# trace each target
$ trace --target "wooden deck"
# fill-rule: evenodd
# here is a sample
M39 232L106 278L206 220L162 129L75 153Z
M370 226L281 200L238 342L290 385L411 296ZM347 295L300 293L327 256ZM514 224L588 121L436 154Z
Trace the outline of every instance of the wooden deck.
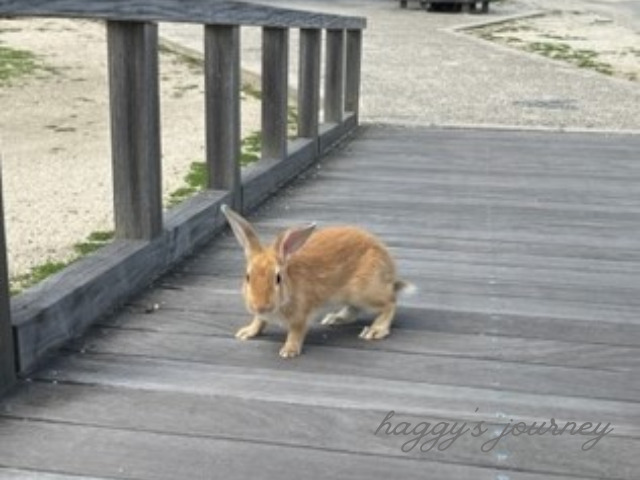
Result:
M419 293L402 301L391 337L372 344L356 338L363 325L312 329L301 358L283 361L277 354L284 333L274 325L259 340L238 342L232 333L247 321L238 288L243 269L242 253L230 234L220 238L114 317L100 324L25 381L0 404L0 478L214 479L391 478L560 480L582 478L637 479L640 465L640 144L638 136L429 129L364 126L356 139L262 208L253 219L262 233L270 235L288 224L312 220L322 224L359 223L380 235L391 247L403 277L419 286ZM613 429L588 451L580 448L595 436L562 434L505 436L489 452L483 452L509 421L550 425L552 417L561 428L570 420L585 431ZM410 452L400 448L418 435L385 435L391 429L420 431L420 422L468 422L469 430L447 448L427 450L434 435L426 434ZM482 420L485 431L474 438L472 429ZM392 409L391 426L379 426Z

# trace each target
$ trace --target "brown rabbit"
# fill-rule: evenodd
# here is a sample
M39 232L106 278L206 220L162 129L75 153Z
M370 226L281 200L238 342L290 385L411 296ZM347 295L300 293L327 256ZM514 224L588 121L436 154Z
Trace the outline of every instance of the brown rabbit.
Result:
M369 340L382 339L388 335L396 307L396 294L412 285L397 279L393 262L385 246L371 234L361 229L347 226L325 228L314 232L315 224L287 229L278 235L273 245L264 248L248 221L225 205L221 208L237 239L244 249L247 265L243 293L247 308L255 316L251 322L236 333L236 337L243 340L259 335L268 321L279 321L289 330L286 341L280 352L280 357L289 358L300 354L310 319L315 311L326 304L343 306L338 312L327 314L321 322L325 325L343 324L355 321L359 310L370 311L379 314L370 326L364 328L359 337Z

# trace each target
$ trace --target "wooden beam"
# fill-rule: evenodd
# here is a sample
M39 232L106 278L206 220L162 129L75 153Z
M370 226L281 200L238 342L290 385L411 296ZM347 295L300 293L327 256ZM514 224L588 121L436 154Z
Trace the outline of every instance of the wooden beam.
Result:
M344 49L344 39L345 35L343 30L327 30L326 36L325 77L324 120L328 123L338 123L342 121L344 110L344 62L345 58Z
M288 43L289 37L287 29L266 27L263 30L262 75L262 158L281 160L285 158L287 154L288 89Z
M358 30L347 30L346 75L345 111L353 112L358 118L360 97L361 75L362 39L362 31Z
M224 203L229 203L229 195L223 192L206 191L197 194L166 213L165 229L160 236L149 242L118 240L83 258L16 297L14 301L13 320L17 341L19 372L30 371L49 353L71 338L79 335L89 326L108 312L112 312L149 285L151 281L207 243L227 225L219 207Z
M181 22L203 24L238 25L266 26L284 28L365 28L366 20L361 17L353 17L273 7L251 3L222 0L138 0L107 0L93 1L71 0L0 0L0 16L60 17L65 18L88 18L115 21L156 22Z
M321 31L316 29L300 29L299 68L298 107L298 136L305 138L318 138L320 84Z
M2 192L2 182L1 159L0 160L0 395L7 391L15 381L15 373L16 367L14 353L14 342L10 311L9 288L9 283L7 263L7 253L4 223Z
M114 213L117 238L142 239L153 239L161 233L162 223L160 122L158 76L158 33L156 24L131 22L112 22L107 23L111 116L112 153L114 188Z
M222 26L206 25L205 30L205 54L206 126L206 156L208 172L208 188L216 190L226 190L232 193L232 206L237 209L241 209L240 136L240 32L238 26Z

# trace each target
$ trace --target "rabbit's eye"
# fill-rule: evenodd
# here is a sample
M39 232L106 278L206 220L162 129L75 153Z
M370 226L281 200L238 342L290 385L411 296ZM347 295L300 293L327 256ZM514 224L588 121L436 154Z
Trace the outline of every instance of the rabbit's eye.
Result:
M249 282L250 281L250 277L249 273L247 273L245 278L246 282Z
M277 285L280 285L281 283L281 274L278 272L277 272L275 277L275 281Z

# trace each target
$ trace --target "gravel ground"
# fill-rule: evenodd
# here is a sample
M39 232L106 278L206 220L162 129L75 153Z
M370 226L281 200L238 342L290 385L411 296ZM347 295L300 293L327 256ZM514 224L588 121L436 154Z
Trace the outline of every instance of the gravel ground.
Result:
M464 31L464 27L546 12L566 22L567 35L575 33L577 16L557 13L597 13L603 21L598 30L584 33L596 36L614 46L626 47L629 42L640 45L640 20L612 7L625 3L614 0L589 1L513 0L493 3L487 15L429 13L420 9L417 2L409 1L409 9L400 9L396 0L281 0L268 2L295 8L367 16L368 27L365 33L362 86L362 120L369 122L432 125L466 125L564 129L587 129L640 131L640 83L612 77L485 40ZM201 44L198 28L173 25L165 34L197 50ZM243 38L247 54L243 57L249 68L259 70L259 35L252 32ZM294 39L291 58L296 59Z

